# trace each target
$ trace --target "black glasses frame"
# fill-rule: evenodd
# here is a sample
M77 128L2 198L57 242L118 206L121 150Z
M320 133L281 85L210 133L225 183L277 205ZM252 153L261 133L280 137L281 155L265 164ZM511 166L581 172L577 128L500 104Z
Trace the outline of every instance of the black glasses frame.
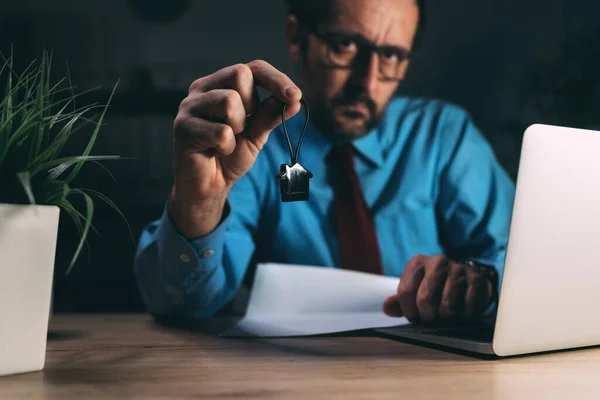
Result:
M356 63L361 60L369 59L365 57L375 53L381 58L383 55L392 53L398 57L398 68L405 61L411 58L412 53L407 49L401 47L385 45L381 46L376 45L361 35L322 30L308 26L304 26L303 30L308 33L314 35L323 42L327 47L327 58L332 67L346 69L350 69L354 68ZM331 53L335 50L335 45L346 40L354 42L358 47L357 57L348 64L341 64L335 61ZM390 81L400 81L403 77L391 77L386 75L382 69L382 63L380 60L379 65L379 72L383 80Z

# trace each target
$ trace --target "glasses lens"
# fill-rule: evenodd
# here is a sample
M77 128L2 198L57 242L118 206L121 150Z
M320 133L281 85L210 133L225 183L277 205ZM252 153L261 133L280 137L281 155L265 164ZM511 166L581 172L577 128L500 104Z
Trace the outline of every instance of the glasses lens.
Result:
M379 55L379 59L381 72L384 77L388 79L397 79L401 78L402 68L403 63L409 57L405 54L400 54L396 51L383 50Z
M328 53L329 59L334 65L342 67L348 67L352 65L355 59L358 54L358 45L349 39L339 38L333 38L328 45Z
M401 62L392 62L386 61L380 58L380 69L383 76L388 79L399 79L401 76Z

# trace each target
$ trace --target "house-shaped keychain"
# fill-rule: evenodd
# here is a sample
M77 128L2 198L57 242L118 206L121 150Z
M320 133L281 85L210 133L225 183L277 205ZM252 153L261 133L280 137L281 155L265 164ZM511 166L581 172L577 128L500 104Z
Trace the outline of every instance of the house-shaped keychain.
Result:
M309 180L313 177L312 173L300 164L295 162L292 166L285 164L280 164L280 172L275 176L280 180L281 202L306 201L309 197Z
M301 98L300 102L306 108L306 117L303 129L301 133L295 153L294 153L285 122L285 116L286 104L284 103L281 115L282 121L282 125L288 145L291 160L291 164L280 164L280 171L276 176L280 183L281 198L282 202L307 201L309 197L309 181L314 175L298 162L300 146L308 124L309 116L309 111L305 102Z

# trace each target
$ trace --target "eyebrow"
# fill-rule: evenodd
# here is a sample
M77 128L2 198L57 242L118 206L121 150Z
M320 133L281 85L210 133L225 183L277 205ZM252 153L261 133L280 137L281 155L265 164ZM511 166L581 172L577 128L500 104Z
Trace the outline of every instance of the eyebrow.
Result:
M368 40L365 36L359 33L348 31L332 29L330 30L325 30L328 34L343 36L359 41L365 42L370 44L380 49L393 50L399 53L410 53L410 50L402 46L400 46L389 44L376 45L372 41Z

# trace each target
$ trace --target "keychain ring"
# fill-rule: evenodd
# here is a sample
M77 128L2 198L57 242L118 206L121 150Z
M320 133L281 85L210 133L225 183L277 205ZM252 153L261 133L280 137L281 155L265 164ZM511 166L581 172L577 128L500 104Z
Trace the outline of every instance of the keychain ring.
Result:
M305 121L295 152L293 150L292 144L287 130L285 117L285 113L287 106L285 102L282 108L282 125L287 142L289 150L291 162L291 166L298 162L300 149L303 138L308 125L309 119L309 110L306 104L302 98L300 102L304 107L306 111L306 117Z

